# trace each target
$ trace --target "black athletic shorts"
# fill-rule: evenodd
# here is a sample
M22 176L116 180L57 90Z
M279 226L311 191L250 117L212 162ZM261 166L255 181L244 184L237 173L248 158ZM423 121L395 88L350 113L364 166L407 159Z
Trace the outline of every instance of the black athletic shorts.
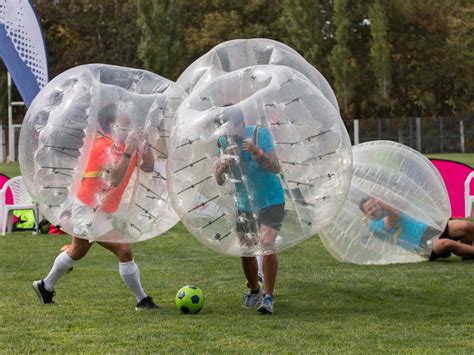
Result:
M257 212L239 211L237 216L236 229L237 233L241 234L248 233L258 233L258 228L261 224L269 227L275 230L280 231L285 214L284 209L284 204L278 204L280 205L275 205L264 208ZM256 214L257 218L253 215Z

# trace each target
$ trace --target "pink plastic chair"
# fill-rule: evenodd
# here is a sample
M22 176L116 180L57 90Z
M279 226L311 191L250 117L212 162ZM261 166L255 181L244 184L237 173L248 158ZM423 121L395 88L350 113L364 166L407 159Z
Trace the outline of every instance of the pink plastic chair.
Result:
M474 171L468 175L468 176L465 181L465 216L469 218L472 214L472 206L474 202Z
M9 188L6 192L6 197L5 195L6 203L8 204L12 204L13 202L13 197L10 189ZM6 182L10 179L9 177L5 175L0 173L0 190L1 190ZM2 227L2 219L1 214L0 215L0 231ZM17 221L17 217L15 216L13 216L13 221L11 222L15 223ZM0 213L1 213L2 209L0 205Z
M472 177L467 181L470 175L473 171L473 168L465 164L453 161L440 159L431 159L432 162L441 174L447 188L451 206L453 218L462 218L469 217L471 213L471 209L468 206L468 200L471 201L471 207L474 197L471 200L471 194L474 194L474 180Z
M12 215L14 210L22 210L33 209L35 216L35 232L37 232L40 215L38 205L34 203L24 184L23 180L20 175L9 180L5 183L0 191L0 206L1 226L2 236L5 236L7 229L10 233L12 229ZM11 203L8 203L7 196L9 191L12 198Z

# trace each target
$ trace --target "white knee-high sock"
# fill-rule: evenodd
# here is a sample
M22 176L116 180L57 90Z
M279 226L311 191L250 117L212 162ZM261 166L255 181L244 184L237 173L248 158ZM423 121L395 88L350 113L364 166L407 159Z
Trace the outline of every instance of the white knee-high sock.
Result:
M64 251L57 256L51 269L47 276L44 280L44 285L47 290L52 291L55 285L63 275L67 273L73 265L75 261L68 255L66 251Z
M263 264L263 257L262 255L258 255L257 257L258 267L258 274L264 281Z
M127 286L134 294L136 298L137 302L139 302L147 296L144 291L141 284L140 278L140 274L139 269L137 264L133 261L123 263L119 261L119 272L122 279Z

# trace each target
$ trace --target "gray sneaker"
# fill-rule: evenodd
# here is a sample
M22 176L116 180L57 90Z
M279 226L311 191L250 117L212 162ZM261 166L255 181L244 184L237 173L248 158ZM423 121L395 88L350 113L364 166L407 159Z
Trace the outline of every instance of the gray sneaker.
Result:
M252 294L251 291L247 292L243 297L242 302L242 307L247 308L252 308L256 306L262 301L263 295L263 291L261 288L257 294Z
M273 314L274 312L274 303L273 296L270 294L265 294L260 305L257 310L262 314Z

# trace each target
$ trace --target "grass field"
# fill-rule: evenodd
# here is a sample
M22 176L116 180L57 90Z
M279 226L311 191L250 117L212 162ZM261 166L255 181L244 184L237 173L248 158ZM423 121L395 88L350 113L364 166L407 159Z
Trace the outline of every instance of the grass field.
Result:
M13 233L0 240L1 297L0 302L0 352L84 352L91 353L114 352L126 353L161 352L268 352L303 353L311 352L362 353L388 352L429 353L474 353L473 303L472 298L474 263L454 258L441 262L385 266L361 266L338 263L325 250L317 237L280 254L280 271L276 294L276 315L260 316L256 311L242 309L239 304L241 293L245 291L238 258L227 257L205 249L181 227L177 226L165 235L134 246L136 261L140 265L144 287L163 308L155 312L135 312L133 298L119 278L117 262L111 254L97 246L57 286L56 305L41 305L31 287L31 282L47 273L55 256L68 237ZM202 313L192 316L180 315L173 304L178 288L189 283L196 283L206 292L206 303Z
M426 155L430 158L444 159L449 160L458 161L468 165L474 168L474 154L473 154L472 154L450 153L452 154L432 154Z
M20 169L18 164L16 163L0 163L0 173L5 175L11 178L15 176L21 175Z
M435 158L451 160L458 161L471 166L474 167L474 154L469 154L453 153L451 154L429 154L428 157L431 158ZM0 173L4 174L10 177L13 177L21 174L18 164L12 163L13 164L4 163L0 163Z
M110 253L97 246L56 286L55 305L41 305L31 287L32 281L45 276L61 246L70 240L67 236L32 235L28 233L12 233L0 239L0 353L67 353L206 353L255 353L259 352L308 353L474 353L474 302L471 292L474 287L474 262L454 257L439 262L382 266L362 266L339 263L330 256L316 237L280 254L280 272L276 289L276 313L271 316L261 316L254 311L240 308L240 296L245 290L239 259L218 254L203 247L180 224L163 236L134 245L135 258L140 268L145 289L163 308L155 312L134 312L134 298L121 281L116 260ZM193 316L182 315L175 309L174 298L178 288L189 283L196 283L205 291L206 303L201 313ZM463 161L473 159L474 155L462 155ZM4 165L0 165L0 172L4 172Z

